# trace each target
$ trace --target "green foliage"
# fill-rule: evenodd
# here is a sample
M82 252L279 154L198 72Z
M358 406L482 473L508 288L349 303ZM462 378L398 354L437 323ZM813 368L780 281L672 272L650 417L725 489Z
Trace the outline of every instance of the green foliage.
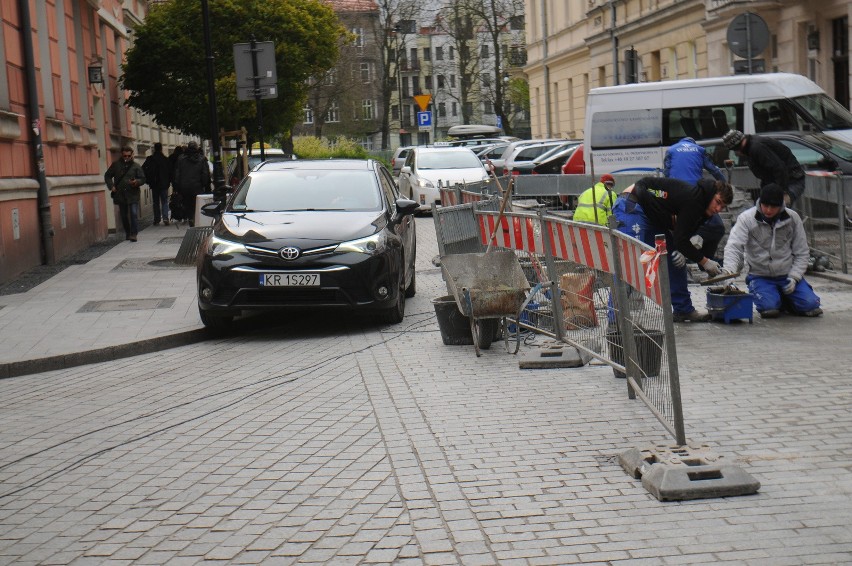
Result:
M336 138L331 141L325 138L318 138L311 136L301 136L299 137L294 137L294 152L301 159L316 159L343 158L364 159L368 158L368 152L359 144L354 140L343 137Z
M258 42L271 40L275 45L278 98L262 101L264 129L268 134L287 131L301 115L308 77L321 73L333 66L338 56L338 42L345 33L331 7L320 0L208 0L219 126L228 131L244 126L252 132L257 132L255 101L238 101L236 97L233 44L248 43L254 36ZM163 3L151 3L147 19L134 29L134 44L126 53L121 84L128 92L127 104L151 116L159 125L210 138L207 75L207 62L204 43L201 4L198 0L171 0Z
M525 79L518 77L514 77L509 81L508 96L509 100L514 104L519 106L526 111L530 111L530 106L529 83Z

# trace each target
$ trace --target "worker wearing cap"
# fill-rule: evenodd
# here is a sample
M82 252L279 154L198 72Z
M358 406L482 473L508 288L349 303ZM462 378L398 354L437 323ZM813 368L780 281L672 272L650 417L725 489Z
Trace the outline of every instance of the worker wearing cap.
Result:
M783 189L774 182L762 187L757 204L741 213L731 231L724 253L724 273L731 274L740 270L745 262L750 270L745 281L754 297L755 307L762 318L777 318L782 309L803 316L813 317L821 315L820 300L804 277L809 257L809 249L802 221L796 212L785 207Z
M595 223L601 225L607 225L609 216L612 214L612 208L617 197L612 190L615 184L615 180L613 176L609 174L605 174L601 176L600 181L585 191L579 196L576 209L574 213L573 220L581 222Z
M716 180L726 181L724 174L711 160L704 147L697 144L693 138L685 137L667 149L664 160L664 176L682 180L694 185L703 177L703 171L707 170ZM725 227L720 216L715 214L701 224L696 234L692 236L691 241L696 248L700 249L705 257L715 258L718 246L725 233Z
M748 158L748 166L751 171L760 181L761 188L773 182L780 186L784 192L784 201L787 206L792 205L803 193L805 189L805 172L789 148L779 141L769 137L753 135L746 135L737 130L729 130L723 138L723 143L728 149Z
M668 252L669 280L673 312L673 321L678 322L706 322L710 320L710 314L696 312L690 297L685 266L688 258L695 261L711 276L719 275L721 268L720 263L703 255L690 240L703 220L722 210L733 201L733 188L728 184L720 181L703 179L694 185L675 179L655 177L644 177L620 195L613 208L613 213L618 221L620 231L654 247L656 234L665 234Z

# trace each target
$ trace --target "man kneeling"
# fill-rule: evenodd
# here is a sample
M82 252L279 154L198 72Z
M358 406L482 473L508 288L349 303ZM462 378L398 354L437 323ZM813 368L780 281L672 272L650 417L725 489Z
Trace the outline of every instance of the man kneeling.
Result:
M783 188L771 182L762 188L757 205L741 213L731 231L724 253L723 271L730 274L740 270L745 260L750 270L745 280L754 298L756 308L762 318L776 318L783 308L795 314L812 317L821 315L820 300L804 277L809 257L809 249L802 220L796 212L785 207Z

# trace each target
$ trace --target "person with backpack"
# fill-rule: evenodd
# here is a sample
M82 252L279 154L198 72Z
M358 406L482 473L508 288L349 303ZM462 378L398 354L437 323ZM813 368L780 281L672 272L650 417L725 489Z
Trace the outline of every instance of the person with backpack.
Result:
M145 177L152 192L154 219L153 225L159 225L162 219L164 225L169 225L169 200L170 170L168 158L163 153L162 143L156 142L152 154L146 158L142 166Z
M184 217L188 222L190 227L194 226L196 196L210 191L210 178L209 169L206 158L199 150L197 142L192 141L187 144L186 152L176 161L174 180L173 185L182 196Z
M140 188L146 181L142 167L133 160L133 149L125 145L121 150L121 156L107 170L104 175L104 179L113 201L119 208L119 215L126 238L126 240L137 242L140 197Z

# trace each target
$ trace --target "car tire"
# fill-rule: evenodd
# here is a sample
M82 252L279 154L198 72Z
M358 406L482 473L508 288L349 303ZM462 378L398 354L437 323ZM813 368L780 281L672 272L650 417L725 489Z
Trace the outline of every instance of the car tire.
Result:
M412 270L412 276L410 284L406 288L404 294L405 298L411 298L415 296L416 292L416 271Z
M204 310L199 309L199 315L203 325L209 330L218 334L223 334L232 330L232 325L234 316L230 315L216 315Z
M392 307L381 312L380 319L383 323L390 324L397 324L403 321L405 312L406 292L404 288L404 279L397 292L397 299Z

